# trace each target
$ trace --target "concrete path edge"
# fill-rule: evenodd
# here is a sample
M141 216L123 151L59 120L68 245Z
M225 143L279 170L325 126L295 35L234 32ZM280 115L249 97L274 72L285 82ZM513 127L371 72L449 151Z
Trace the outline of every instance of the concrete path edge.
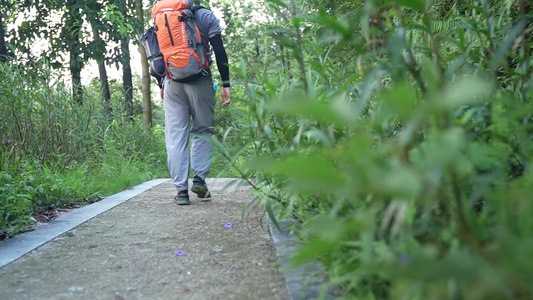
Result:
M146 182L108 197L100 201L80 208L72 211L32 231L21 234L0 243L0 268L14 261L51 240L81 224L110 209L168 180L168 179L157 179Z
M296 222L291 219L278 220L279 230L275 225L271 219L269 219L269 228L272 239L276 249L277 255L281 264L282 271L285 277L286 284L291 300L324 299L334 299L334 295L327 291L322 295L321 287L326 281L327 275L324 269L318 263L312 262L307 263L295 268L291 264L291 259L298 250L298 237L295 233L291 232L291 224Z

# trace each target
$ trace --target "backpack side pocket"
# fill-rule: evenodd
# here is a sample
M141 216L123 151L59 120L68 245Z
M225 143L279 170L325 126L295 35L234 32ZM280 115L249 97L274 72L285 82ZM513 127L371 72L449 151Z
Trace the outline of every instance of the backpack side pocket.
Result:
M145 31L141 37L140 41L144 47L147 58L149 65L150 71L150 75L160 82L162 78L166 76L166 68L162 53L161 53L157 37L157 27L150 27Z

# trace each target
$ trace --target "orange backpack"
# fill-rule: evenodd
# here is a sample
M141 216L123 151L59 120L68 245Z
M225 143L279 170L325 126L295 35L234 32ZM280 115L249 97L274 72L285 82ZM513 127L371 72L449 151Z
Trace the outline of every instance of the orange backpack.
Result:
M200 32L196 24L194 15L196 10L203 7L193 7L193 0L160 0L152 7L152 18L153 18L160 50L163 56L168 75L172 80L180 82L188 82L208 74L209 65L208 54L207 50L202 43Z

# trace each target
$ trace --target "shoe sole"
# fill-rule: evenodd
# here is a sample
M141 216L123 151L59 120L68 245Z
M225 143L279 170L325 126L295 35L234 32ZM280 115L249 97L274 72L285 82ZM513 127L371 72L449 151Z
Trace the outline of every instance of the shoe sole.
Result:
M190 205L190 202L180 202L176 201L174 202L178 205Z
M204 199L206 198L210 198L211 196L210 192L201 187L192 187L191 190L193 192L196 194L197 194L198 198Z
M190 200L182 200L174 199L174 203L176 203L178 205L190 205Z

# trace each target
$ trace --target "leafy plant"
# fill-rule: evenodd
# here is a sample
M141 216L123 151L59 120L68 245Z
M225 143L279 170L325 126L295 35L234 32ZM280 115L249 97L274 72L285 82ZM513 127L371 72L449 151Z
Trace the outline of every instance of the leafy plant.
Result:
M0 230L5 237L27 229L32 214L39 210L78 205L93 197L115 193L151 178L167 176L163 129L158 124L150 133L145 130L141 120L130 121L121 100L122 95L119 91L111 97L114 115L111 120L96 92L92 93L93 88L88 86L83 107L74 101L62 83L53 83L54 77L47 65L41 65L40 72L29 75L15 66L0 64L0 108L0 154L0 175L2 188L0 192Z
M243 62L233 70L243 82L245 111L227 130L221 148L232 165L244 157L251 159L240 167L241 175L255 184L268 211L275 204L279 217L292 216L301 222L302 248L294 259L295 264L317 259L327 267L330 285L341 297L365 299L529 299L533 292L527 281L533 269L527 256L531 251L531 206L526 196L531 182L531 170L527 167L532 156L531 125L533 111L529 103L533 94L531 38L526 38L532 24L524 3L473 1L462 3L446 1L291 1L287 3L269 1L265 14L278 16L262 27L272 27L269 41L259 53L279 47L290 52L292 59L288 62L284 52L272 51L270 59Z

